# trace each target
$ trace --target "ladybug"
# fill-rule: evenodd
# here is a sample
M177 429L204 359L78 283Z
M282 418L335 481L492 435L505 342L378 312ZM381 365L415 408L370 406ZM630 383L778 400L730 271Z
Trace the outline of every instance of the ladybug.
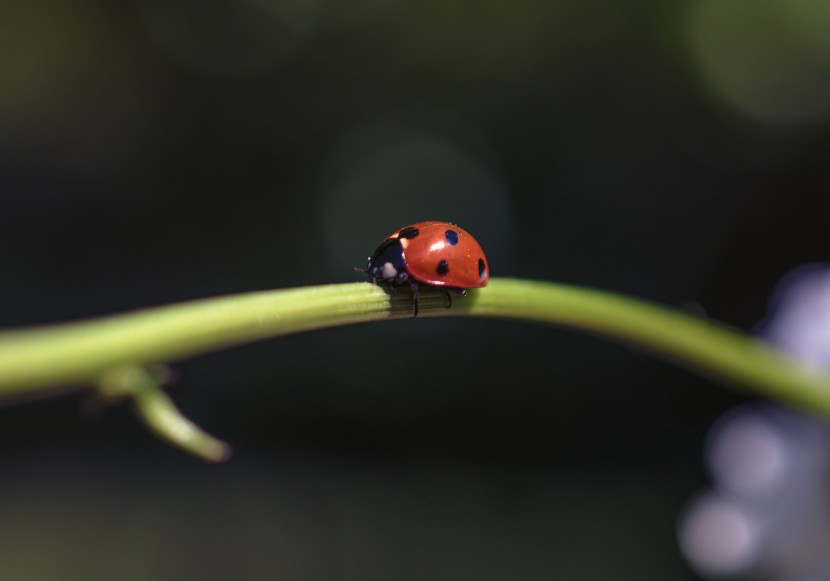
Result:
M445 288L450 306L452 302L449 290L465 296L467 289L485 287L489 278L489 266L483 250L475 239L466 231L451 223L438 221L425 221L401 228L388 236L368 259L366 273L372 282L382 281L395 286L408 282L412 288L414 303L414 319L418 313L419 284Z

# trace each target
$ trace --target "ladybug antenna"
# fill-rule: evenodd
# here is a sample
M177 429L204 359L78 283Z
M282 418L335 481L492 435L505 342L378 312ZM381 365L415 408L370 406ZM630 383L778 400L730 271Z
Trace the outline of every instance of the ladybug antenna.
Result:
M361 268L355 267L353 269L354 272L365 273L366 273L366 270Z

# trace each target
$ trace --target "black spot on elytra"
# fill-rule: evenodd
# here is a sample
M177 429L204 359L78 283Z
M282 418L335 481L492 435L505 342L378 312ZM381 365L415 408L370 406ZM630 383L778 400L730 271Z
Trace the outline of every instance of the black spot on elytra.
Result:
M398 238L412 239L419 235L419 229L409 226L400 231Z
M445 231L445 237L450 245L456 245L458 242L458 233L450 229Z
M486 265L483 259L479 257L478 263L479 277L482 278L485 276L486 272Z
M437 273L440 275L445 275L447 274L449 269L448 266L448 262L445 260L441 260L438 265L437 268Z

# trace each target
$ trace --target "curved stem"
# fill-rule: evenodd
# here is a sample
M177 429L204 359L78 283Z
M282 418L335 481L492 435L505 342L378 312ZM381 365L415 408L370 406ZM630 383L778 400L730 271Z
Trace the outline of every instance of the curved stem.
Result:
M0 395L31 394L59 386L97 383L108 370L177 360L270 337L327 327L393 318L409 318L412 314L412 296L403 288L392 294L370 283L353 283L268 291L195 301L82 322L0 333ZM830 381L828 377L797 363L772 347L724 326L674 309L611 293L547 282L494 278L486 288L469 290L467 297L454 300L452 309L446 309L446 297L440 289L421 288L420 316L489 316L565 325L643 346L686 366L716 378L743 385L766 396L830 417Z
M551 323L576 328L644 347L675 363L724 383L740 385L772 399L830 418L830 377L822 370L808 365L750 335L710 320L675 309L608 292L552 283L510 279L503 279L496 283L497 293L472 292L468 310L471 315L492 316Z
M250 293L200 300L80 322L0 333L0 395L12 395L53 386L94 383L106 370L117 367L167 362L270 337L320 328L390 317L390 300L384 291L367 283L354 283Z

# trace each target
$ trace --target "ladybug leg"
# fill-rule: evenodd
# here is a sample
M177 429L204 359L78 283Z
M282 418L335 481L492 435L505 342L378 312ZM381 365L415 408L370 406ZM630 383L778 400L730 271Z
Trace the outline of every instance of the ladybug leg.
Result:
M419 310L419 287L418 283L413 280L410 280L410 285L412 290L414 305L414 313L412 317L413 319L417 317Z
M447 298L447 303L446 308L450 308L453 303L451 292L456 293L462 296L467 296L467 289L451 288L445 288L445 294Z

